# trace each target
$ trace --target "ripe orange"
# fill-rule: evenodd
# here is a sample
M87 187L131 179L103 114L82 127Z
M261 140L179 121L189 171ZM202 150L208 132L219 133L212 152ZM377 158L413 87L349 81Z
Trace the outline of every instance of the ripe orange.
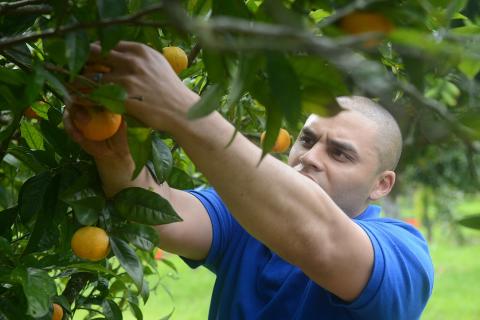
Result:
M163 47L162 52L164 56L177 74L178 74L188 67L188 58L186 54L183 49L173 46L169 46L171 47Z
M59 304L53 303L53 311L52 320L61 320L63 317L63 309Z
M111 72L111 68L105 65L98 63L91 63L93 64L89 64L85 65L83 72L83 74L100 73L107 73Z
M97 227L91 226L87 226L79 229L75 232L71 240L71 246L73 251L78 257L92 261L98 261L104 259L108 254L110 250L109 238L106 232L102 229Z
M340 21L340 25L341 29L347 33L352 34L357 34L369 32L380 32L387 33L393 30L394 26L386 17L381 14L372 12L353 12L343 17Z
M24 116L29 119L38 119L40 118L36 112L35 112L31 106L28 107L28 108L24 110Z
M97 141L103 141L113 136L118 130L122 122L122 115L114 113L101 106L95 105L78 105L84 108L87 112L89 117L88 121L81 121L77 118L73 117L73 121L75 125L87 139Z
M163 251L159 248L157 248L155 254L154 259L157 260L161 260L163 257Z
M339 24L341 29L348 34L356 35L369 32L376 32L387 33L391 32L394 28L392 22L383 15L379 13L371 12L354 12L345 16L341 19ZM369 47L377 45L379 41L376 39L373 39L366 41L365 46Z
M277 137L277 139L272 149L272 152L278 153L282 153L288 150L289 147L291 143L291 140L290 135L288 131L282 128L281 128ZM261 144L263 144L265 137L266 131L261 134L260 140Z

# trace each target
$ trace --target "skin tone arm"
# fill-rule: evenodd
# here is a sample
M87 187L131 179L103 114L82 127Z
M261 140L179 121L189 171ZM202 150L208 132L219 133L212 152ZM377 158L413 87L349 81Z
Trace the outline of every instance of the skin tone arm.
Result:
M100 49L94 45L92 49L93 59L98 59L112 67L112 73L104 76L104 80L122 84L132 96L142 96L144 101L129 101L127 108L128 113L155 129L169 132L185 150L192 160L217 190L234 216L249 233L290 263L298 266L316 283L348 302L358 296L368 280L373 262L373 251L368 237L331 199L319 185L273 157L267 156L258 167L261 150L241 135L237 136L229 148L225 148L235 129L221 115L215 112L204 118L193 121L186 120L186 112L198 99L197 95L184 86L161 55L146 46L123 42L115 48L105 60L99 56ZM166 187L153 186L154 190L165 196L181 214L186 223L159 228L160 235L166 237L176 251L193 252L190 242L194 239L200 242L198 256L205 257L211 241L211 227L203 208L196 200L180 201L183 194ZM122 170L131 165L126 162L119 163L118 168L112 167L108 157L95 157L107 193L115 193L118 189L132 184L152 188L152 180L144 170L138 181L128 182L123 178L113 178Z

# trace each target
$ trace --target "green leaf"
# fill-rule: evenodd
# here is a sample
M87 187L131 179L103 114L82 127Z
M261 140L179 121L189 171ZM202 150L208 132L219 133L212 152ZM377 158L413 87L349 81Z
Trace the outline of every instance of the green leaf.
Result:
M35 100L37 100L40 94L42 89L45 82L45 76L44 78L43 68L38 65L35 65L33 74L28 78L27 83L25 87L24 95L22 98L24 101L24 105L28 105L32 104Z
M95 182L89 174L84 174L74 181L66 190L62 192L60 198L65 202L71 206L75 213L75 216L80 224L85 225L92 225L97 222L99 214L104 208L106 204L105 198L102 192L92 186Z
M143 320L143 314L138 304L134 303L129 301L129 305L130 309L134 316L137 320Z
M303 56L295 56L288 59L299 78L301 85L302 105L302 109L309 113L314 113L323 116L331 116L338 111L327 108L331 105L335 106L336 103L332 104L338 96L348 95L349 93L342 75L339 71L326 61L317 57Z
M122 190L114 196L114 206L117 212L123 217L128 220L150 225L165 224L175 222L182 221L168 201L155 192L136 187L131 187Z
M126 0L97 0L97 5L99 17L103 20L117 17L128 14L128 8ZM105 53L111 49L125 36L126 32L126 27L119 25L112 25L103 27L99 29L102 48L102 52Z
M245 56L241 56L236 72L234 76L226 102L225 107L228 110L237 103L242 96L246 90L246 88L250 87L255 78L255 76L259 69L262 63L262 59L256 55L251 55Z
M208 79L215 84L220 84L225 82L228 77L227 68L227 64L225 56L220 53L216 51L207 50L203 50L202 57L203 62L208 75Z
M244 0L231 0L227 1L223 0L214 0L212 3L212 15L215 16L219 15L222 16L230 16L247 19L252 16L247 6L246 5Z
M67 90L61 81L55 76L46 70L42 70L43 75L45 78L48 85L58 94L64 98L64 99L69 98L69 94Z
M31 268L18 267L11 273L11 280L15 283L22 285L24 293L28 303L27 314L35 318L41 317L47 314L51 304L50 300L56 293L56 286L54 282L46 272L42 270Z
M46 142L50 145L52 150L63 158L70 158L71 154L76 152L78 147L71 139L66 139L64 130L60 129L50 121L40 121L40 129L43 137Z
M13 207L9 208L0 211L0 235L8 237L11 230L11 227L19 213L18 206Z
M73 32L69 32L65 37L65 48L66 50L65 55L68 61L68 66L72 74L77 74L81 69L84 65L88 58L90 50L89 42L87 33L83 30Z
M37 174L41 173L47 169L41 162L39 162L33 153L29 148L22 146L18 146L12 145L7 151L8 153L12 155L19 160Z
M27 121L21 121L20 126L21 135L25 140L27 144L31 149L38 150L45 150L44 148L43 137L40 131L31 123Z
M110 239L110 244L113 252L119 261L121 266L123 267L132 279L139 291L141 291L144 283L143 278L143 268L141 263L138 257L133 249L124 241L113 236Z
M26 74L24 72L19 69L13 69L4 67L0 67L0 82L2 82L9 85L18 86L24 86L26 82L27 78Z
M105 107L113 112L117 113L122 114L126 112L125 105L125 100L127 99L128 95L124 88L119 85L115 84L106 84L100 86L93 91L89 96L90 99Z
M69 264L65 266L66 268L71 269L77 269L81 271L88 271L90 272L106 274L114 277L118 276L115 272L107 268L102 265L95 262L83 262L81 263Z
M2 259L6 258L10 260L13 256L13 250L9 241L3 237L0 236L0 259L1 257L0 264Z
M469 79L473 80L475 77L480 71L480 62L479 60L469 59L462 59L459 64L458 66L459 70L465 74Z
M68 64L68 61L66 55L66 49L65 45L66 43L63 39L59 39L55 38L56 39L45 39L43 40L43 44L45 52L48 56L51 59L57 64L61 66L64 66Z
M135 169L133 173L132 178L133 179L138 176L138 175L152 156L152 152L151 129L142 127L131 127L129 124L127 131L128 143L131 155L135 163Z
M179 168L175 167L173 167L171 172L167 180L168 185L173 188L183 190L189 189L193 189L194 187L195 186L191 176Z
M13 93L17 90L13 90L16 88L11 88L7 86L3 85L0 85L0 110L11 110L17 113L18 113L19 109L21 109L25 107L25 105L20 101L16 98L17 94Z
M275 144L277 138L282 124L283 115L281 110L277 108L271 106L267 106L266 123L266 132L264 141L262 147L262 158L272 149Z
M155 132L152 136L152 160L153 166L157 180L159 184L163 183L169 175L172 169L173 160L171 152L169 148L163 141Z
M18 203L19 207L19 213L23 221L27 222L35 215L41 210L44 198L52 178L49 172L45 171L29 179L24 183L20 189L19 194L19 199Z
M145 251L152 251L155 247L159 245L159 237L157 231L152 227L148 225L136 224L134 223L123 226L114 232L138 248Z
M295 127L301 112L301 100L300 83L295 71L286 58L279 54L269 54L267 58L267 66L268 82L273 103L275 108L281 109L291 127Z
M460 224L466 227L476 229L480 229L480 214L475 214L477 215L471 215L463 218L457 221Z
M220 107L221 103L221 99L224 95L226 91L225 87L221 84L213 84L208 87L200 100L189 109L187 115L188 119L195 119L203 117L211 113Z
M58 239L58 230L54 223L52 212L56 211L57 207L58 185L59 179L55 178L49 182L45 191L42 201L35 202L36 206L41 206L41 210L38 212L36 220L27 245L23 253L24 256L30 253L44 251L51 248L55 244Z
M99 212L101 212L105 206L106 201L104 197L93 189L89 188L84 189L62 195L62 200L69 204L72 208L74 210L75 216L78 222L83 225L94 225L98 220Z
M108 299L105 299L102 304L103 314L107 320L119 320L123 319L122 314L122 312L118 305L113 301Z

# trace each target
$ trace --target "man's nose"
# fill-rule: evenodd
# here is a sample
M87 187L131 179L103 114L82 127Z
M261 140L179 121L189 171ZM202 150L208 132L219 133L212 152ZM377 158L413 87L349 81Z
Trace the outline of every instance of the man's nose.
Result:
M324 171L324 160L326 155L326 151L324 147L321 143L317 143L298 158L305 169L313 169L316 171Z

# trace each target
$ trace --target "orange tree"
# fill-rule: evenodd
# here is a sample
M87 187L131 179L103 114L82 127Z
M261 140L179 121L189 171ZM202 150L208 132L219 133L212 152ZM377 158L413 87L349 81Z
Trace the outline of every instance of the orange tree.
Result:
M89 318L121 319L123 311L129 309L138 319L142 319L141 305L148 300L151 285L145 277L160 272L153 254L159 240L152 225L176 222L180 219L165 200L148 190L129 188L108 199L104 194L92 159L67 137L61 125L65 102L72 93L114 113L124 114L126 100L131 99L122 87L107 83L98 84L81 75L88 70L89 44L98 40L106 52L121 40L139 41L160 51L167 47L181 47L188 55L175 62L174 68L187 86L203 97L189 112L191 119L219 110L237 129L258 144L261 131L267 131L262 146L265 155L274 145L280 128L285 125L294 136L306 114L312 112L327 116L339 111L334 96L358 93L377 99L398 119L405 136L405 154L400 168L409 178L399 184L406 187L411 181L437 188L449 181L453 187L478 186L476 169L480 121L478 73L480 69L479 6L476 0L375 1L287 0L185 0L181 1L127 0L6 0L0 5L0 192L0 319L45 319L72 318L77 310L87 310ZM128 124L128 140L136 166L134 176L146 165L160 184L166 181L175 188L191 189L207 183L175 142L164 133L155 132L123 114ZM95 241L84 241L82 237L72 239L77 230L85 231L87 226L95 227ZM88 89L75 91L72 81L84 81ZM33 109L38 119L23 115ZM163 268L176 268L163 258ZM445 157L448 149L456 157Z

